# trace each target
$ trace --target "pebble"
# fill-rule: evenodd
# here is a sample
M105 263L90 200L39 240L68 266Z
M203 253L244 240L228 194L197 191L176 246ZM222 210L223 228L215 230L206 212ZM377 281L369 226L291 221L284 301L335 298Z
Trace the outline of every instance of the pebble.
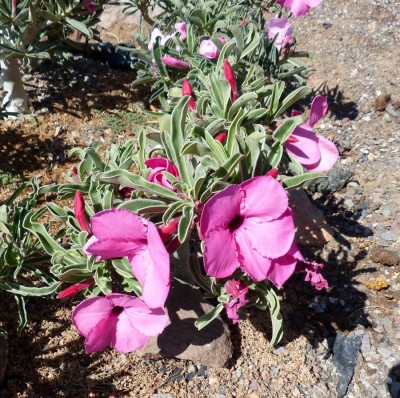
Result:
M389 266L394 266L400 263L400 256L396 253L390 250L386 249L381 246L374 246L370 249L369 253L370 259L376 263L377 263Z
M377 351L382 357L386 359L387 358L392 354L392 351L388 349L385 345L382 344L377 347Z
M383 233L382 232L381 237L382 239L388 241L397 241L398 238L397 235L390 231L387 231Z
M274 349L273 352L276 355L281 355L285 353L286 349L284 346L280 346L280 347Z

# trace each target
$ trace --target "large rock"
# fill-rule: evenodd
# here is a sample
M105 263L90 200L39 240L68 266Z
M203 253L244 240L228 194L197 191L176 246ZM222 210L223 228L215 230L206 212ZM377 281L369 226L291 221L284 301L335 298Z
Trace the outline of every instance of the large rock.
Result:
M209 312L214 308L203 297L202 293L198 290L186 285L175 283L172 288L167 301L166 306L170 319L170 323L160 336L151 338L149 342L138 354L148 359L157 359L163 357L190 360L201 363L210 367L225 367L228 363L232 355L232 348L229 330L227 326L220 317L216 319L200 331L195 327L194 323L197 318Z
M289 199L290 205L294 212L296 227L296 240L298 245L302 246L319 247L334 239L334 231L327 223L322 211L312 204L306 192L302 189L289 191Z
M6 334L1 332L1 328L0 331L0 384L2 383L7 365L8 351L8 340Z

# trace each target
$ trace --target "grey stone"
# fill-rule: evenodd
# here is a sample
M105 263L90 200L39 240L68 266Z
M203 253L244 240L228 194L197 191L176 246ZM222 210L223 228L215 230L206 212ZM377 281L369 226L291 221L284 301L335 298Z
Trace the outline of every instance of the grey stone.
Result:
M336 164L327 174L327 178L311 186L310 185L310 190L320 192L326 194L331 194L342 189L351 178L353 174L349 167L340 163L336 163Z
M174 282L166 304L166 308L170 319L170 323L165 329L161 335L151 338L146 346L137 353L147 359L155 359L163 357L172 358L178 358L198 362L211 367L223 367L227 365L232 355L232 347L229 330L226 325L219 316L212 322L201 330L197 330L194 324L197 318L211 311L214 307L205 300L202 294L199 290L186 285Z
M361 353L365 354L369 352L370 352L371 348L371 344L370 339L368 333L365 333L362 338L361 346L360 349Z
M377 352L385 359L389 357L392 353L392 351L385 346L386 345L380 344L377 348Z
M391 241L396 241L398 239L397 235L390 231L386 231L381 234L381 238L384 240Z
M396 253L390 250L385 249L381 246L375 246L370 249L369 254L371 260L377 263L389 266L394 266L400 263L400 256Z
M293 210L295 215L296 231L296 238L297 244L301 246L320 247L326 243L334 239L334 231L327 223L322 211L312 204L307 194L303 189L297 190L289 190L289 199L290 205Z
M7 334L0 329L0 384L2 383L7 365L8 353L8 341Z

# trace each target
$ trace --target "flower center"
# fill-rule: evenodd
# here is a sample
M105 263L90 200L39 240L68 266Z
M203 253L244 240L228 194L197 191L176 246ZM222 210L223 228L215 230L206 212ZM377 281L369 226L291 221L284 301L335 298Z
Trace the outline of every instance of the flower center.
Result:
M124 307L120 306L114 306L112 310L112 314L114 315L118 315L122 313L124 309Z
M244 217L239 215L237 216L235 216L230 222L228 226L230 232L232 233L238 229L242 224L244 220Z

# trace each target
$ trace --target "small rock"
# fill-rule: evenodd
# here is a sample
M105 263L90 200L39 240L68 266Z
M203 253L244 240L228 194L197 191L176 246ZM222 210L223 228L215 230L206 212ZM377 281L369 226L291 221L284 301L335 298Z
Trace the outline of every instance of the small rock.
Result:
M353 174L349 167L340 163L336 163L336 164L327 174L327 178L322 181L322 182L314 184L315 185L309 187L311 191L317 191L326 194L331 194L338 191L343 188L350 179Z
M277 373L278 372L278 368L275 366L271 366L270 370L269 371L270 374L273 375Z
M370 259L376 263L377 263L389 266L394 266L400 263L400 256L396 253L392 251L382 248L384 247L378 246L374 246L370 249L369 253Z
M392 117L387 113L385 113L383 117L383 120L388 123L391 123L392 121Z
M349 209L355 208L354 207L354 202L350 199L346 199L343 204Z
M252 379L249 387L251 388L249 389L256 390L259 388L259 385L256 379Z
M327 302L323 299L317 296L311 300L309 307L311 307L315 312L319 313L323 313L326 311L327 307Z
M276 355L281 355L285 353L286 349L284 346L281 346L273 350L273 353Z
M391 96L390 94L382 94L375 98L375 109L378 111L384 111L386 108L389 102L390 102Z
M152 337L144 348L138 351L138 354L147 359L156 359L162 357L172 358L174 357L182 359L195 361L211 367L222 367L226 366L232 355L232 347L229 330L226 324L219 317L201 330L197 330L194 324L198 317L211 311L214 307L205 300L199 290L176 282L172 284L172 288L166 304L166 308L171 322L165 329L162 334L156 337Z
M323 23L323 27L326 29L332 28L333 25L330 23Z
M377 351L384 359L389 357L392 353L392 351L388 349L385 345L379 345L377 349Z
M364 283L366 287L372 290L379 291L385 289L387 289L390 285L386 280L381 277L376 277L378 278L375 278L370 281Z
M360 350L363 354L370 352L371 348L371 344L370 339L368 333L364 333L366 334L363 334L362 341L361 345Z
M386 231L380 235L383 240L392 241L397 241L398 238L397 235L390 231Z

